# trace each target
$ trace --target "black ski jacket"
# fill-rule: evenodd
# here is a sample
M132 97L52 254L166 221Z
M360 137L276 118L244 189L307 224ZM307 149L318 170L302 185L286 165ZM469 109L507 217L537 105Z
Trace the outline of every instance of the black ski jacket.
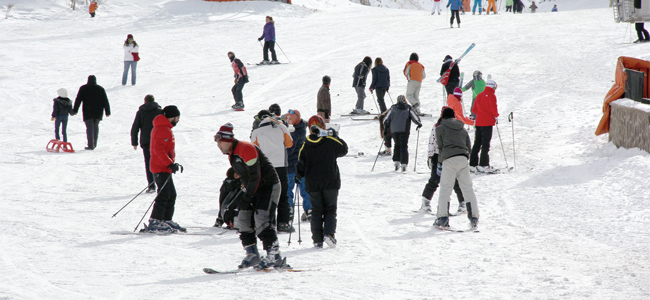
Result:
M300 151L297 169L297 173L298 177L304 178L307 192L313 192L336 189L340 189L341 183L339 169L337 163L337 158L345 156L348 151L347 144L341 138L331 136L321 137L310 134Z
M140 106L138 111L136 114L131 130L131 134L132 146L138 146L138 135L141 130L141 133L139 141L141 146L148 146L150 143L150 135L153 128L153 119L157 116L163 112L159 104L155 102L149 102L151 103L146 103Z
M454 64L454 65L450 73L449 80L448 82L460 82L460 71L458 65L459 64ZM440 72L440 76L441 76L448 70L450 65L453 61L448 61L443 64Z
M78 113L79 108L83 102L82 113L83 111L83 120L94 119L102 120L104 111L107 117L111 114L109 102L105 91L103 87L97 85L95 76L92 75L88 77L88 83L80 87L75 102L73 112L74 114Z
M279 178L273 166L268 159L262 152L260 148L249 142L234 140L229 158L230 163L235 172L241 177L241 181L246 190L245 197L251 200L258 189L270 187L279 182Z

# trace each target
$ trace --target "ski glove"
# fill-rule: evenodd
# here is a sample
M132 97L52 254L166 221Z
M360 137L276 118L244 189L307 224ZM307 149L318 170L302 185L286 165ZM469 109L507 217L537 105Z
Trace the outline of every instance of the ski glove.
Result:
M258 38L258 41L260 41L264 38Z
M495 124L498 124L498 117L494 117L495 121Z
M419 130L423 125L422 124L418 124L416 128L416 130Z
M177 163L173 163L169 165L168 168L170 168L173 174L180 170L181 173L183 173L183 166Z
M332 137L336 137L334 138L338 137L336 130L332 128L329 128L328 131L328 135Z

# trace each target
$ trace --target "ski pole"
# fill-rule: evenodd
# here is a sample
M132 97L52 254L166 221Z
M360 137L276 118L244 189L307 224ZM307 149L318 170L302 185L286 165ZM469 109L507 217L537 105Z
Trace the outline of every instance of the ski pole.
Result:
M509 123L510 121L512 126L513 145L513 153L514 167L516 171L516 158L515 143L514 124L514 119L513 112L511 112L508 116Z
M301 220L299 220L298 225L298 242L300 246L302 241L301 238L301 224L300 226ZM301 183L302 185L302 180L300 184L298 184L297 185L296 191L297 197L297 202L300 203L300 196L301 198L300 189L300 185ZM303 207L303 212L305 212L304 210L304 206ZM303 180L305 180L304 177ZM304 202L303 204L304 205Z
M392 97L388 91L387 89L387 94L388 94L391 101L391 104L394 105L394 103Z
M371 172L375 171L374 170L375 165L380 154L381 148L382 148L384 144L384 140L382 139L377 155L372 167Z
M416 144L415 158L414 163L414 172L416 172L417 162L417 157L419 145L419 129L416 129L417 133Z
M498 123L494 125L496 126L499 137L499 138L502 148L504 155L504 159L506 163L506 168L509 169L509 166L507 160L505 149L503 145L500 133L498 126Z
M140 192L136 195L120 209L111 217L113 218L125 208L140 195L147 189L152 185L150 184Z
M379 108L376 100L373 93L371 91L372 99L373 97L373 102L375 103L378 113L379 114L383 113Z
M143 220L148 212L151 208L155 202L156 199L154 198L147 210L145 212L140 220L134 229L133 233L134 231L135 233L140 224ZM171 173L170 175L164 183L162 187L161 186L160 191L162 191L168 182L171 178Z
M296 191L294 195L294 215L291 220L291 224L290 227L294 226L293 225L293 222L295 218L296 209L298 206L298 202L297 195L299 188L300 183L295 183L296 185ZM288 246L290 246L291 242L292 233L291 231L289 237L288 242ZM298 213L299 215L299 211L298 209ZM294 177L295 179L295 174Z
M283 54L287 59L287 62L288 60L290 64L291 62L290 60L284 51L282 49L278 42L275 42L275 44L277 44L279 49L281 50Z

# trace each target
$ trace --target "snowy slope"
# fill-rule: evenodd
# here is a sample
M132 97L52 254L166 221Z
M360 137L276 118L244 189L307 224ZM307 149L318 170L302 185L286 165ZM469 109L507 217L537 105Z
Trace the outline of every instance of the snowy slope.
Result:
M0 235L0 299L397 299L650 299L648 179L650 155L637 149L616 149L605 137L592 134L601 116L602 99L614 80L615 59L622 55L650 59L646 45L629 44L628 24L614 24L610 8L603 8L531 15L463 16L463 29L448 29L448 19L429 15L427 11L382 9L357 5L343 0L294 0L293 7L273 2L214 3L170 0L106 0L91 20L85 8L72 12L59 1L19 2L7 19L0 19L0 91L2 140L7 144L0 161L3 196L0 202L0 221L6 226ZM181 121L175 129L178 162L185 166L185 172L174 177L179 196L174 219L185 226L210 226L216 217L219 187L229 164L211 138L222 123L233 122L237 138L247 140L254 113L274 103L301 111L304 118L315 113L316 94L323 74L331 75L334 117L352 152L366 152L367 157L339 159L343 184L339 198L338 249L313 250L307 223L301 223L301 245L297 235L280 234L283 253L294 267L317 271L298 273L207 276L200 268L233 269L244 255L236 233L210 236L118 236L109 232L133 230L153 199L153 195L142 195L116 217L110 217L146 185L141 152L131 148L129 133L133 117L146 94L153 94L161 105L175 104L181 109ZM356 98L350 82L353 68L364 56L381 57L392 72L391 98L405 92L406 83L400 73L410 53L417 52L428 73L420 95L425 111L436 113L442 104L441 87L434 82L444 55L458 56L473 41L478 46L462 61L461 70L468 74L478 68L499 82L500 133L506 156L495 133L490 157L494 166L513 165L513 150L516 146L516 172L473 178L481 212L481 232L461 234L433 230L433 215L414 214L428 175L410 171L415 163L419 172L428 172L424 155L434 119L428 118L419 137L412 131L410 142L411 160L408 174L394 174L390 158L380 158L374 172L370 172L379 143L377 123L351 121L338 115L351 111ZM107 90L113 114L101 123L97 150L84 152L85 128L80 115L72 117L67 131L77 154L51 154L43 148L53 136L50 115L57 88L66 87L72 99L91 73ZM232 71L226 53L233 50L245 63L262 60L258 41L266 14L275 17L278 42L292 63L267 67L249 66L251 82L243 89L247 112L231 112ZM137 86L121 86L123 40L131 32L141 47ZM466 227L467 220L460 216L451 220L455 227ZM515 140L505 115L513 111ZM369 94L365 108L376 110ZM288 58L278 49L280 61Z

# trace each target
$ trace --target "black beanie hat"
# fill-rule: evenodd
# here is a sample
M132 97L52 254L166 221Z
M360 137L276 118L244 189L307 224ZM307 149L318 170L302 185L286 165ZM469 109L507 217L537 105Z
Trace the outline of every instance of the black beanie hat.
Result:
M414 61L419 61L419 57L417 53L416 54L415 52L411 54L409 60Z
M449 107L446 107L442 112L442 116L441 114L442 119L444 119L455 118L455 114L453 109Z
M280 106L276 103L274 104L273 104L269 107L268 111L276 115L276 116L280 116L281 114L281 110Z
M163 114L164 114L166 118L172 118L180 116L180 112L178 108L177 107L173 105L170 105L163 108Z

